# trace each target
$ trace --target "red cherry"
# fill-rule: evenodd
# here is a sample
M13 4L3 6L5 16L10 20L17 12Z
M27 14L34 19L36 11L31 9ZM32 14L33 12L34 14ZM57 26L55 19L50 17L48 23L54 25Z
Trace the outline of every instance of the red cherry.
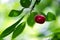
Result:
M38 14L40 15L36 15L35 18L35 22L40 23L38 24L43 24L45 21L45 16Z

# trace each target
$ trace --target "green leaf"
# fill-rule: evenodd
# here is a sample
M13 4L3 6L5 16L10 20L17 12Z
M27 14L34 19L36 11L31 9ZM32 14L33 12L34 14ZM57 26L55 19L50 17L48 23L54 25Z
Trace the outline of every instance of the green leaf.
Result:
M56 11L54 12L56 12L56 16L60 16L60 7L58 7Z
M46 17L45 13L41 12L38 14L44 15Z
M30 13L29 17L27 19L27 23L29 26L33 26L35 24L35 20L34 19L36 14L37 16L37 13L35 12L31 12L33 13Z
M42 11L47 7L51 5L52 1L53 0L43 0L39 3L40 4L36 6L37 11L41 12Z
M19 11L17 10L11 10L11 12L9 14L10 17L15 17L20 15L24 9L23 7L23 9Z
M56 20L56 17L53 13L49 12L48 13L46 17L46 21L51 21Z
M43 2L46 6L50 6L52 4L52 0L43 0Z
M47 7L44 3L40 3L40 4L36 6L36 7L37 10L35 10L41 12L42 11Z
M25 24L27 23L23 22L22 23L18 25L16 29L14 31L12 37L12 39L16 38L18 35L22 33L25 27Z
M20 0L20 3L22 7L27 8L29 7L32 1L33 0Z
M52 40L60 40L60 32L56 32L58 33L53 33L53 37Z
M22 20L24 16L21 18L20 18L17 22L10 26L6 29L4 30L0 36L2 38L6 37L8 35L13 32L18 23Z
M4 39L0 37L0 40L4 40Z
M36 4L39 4L41 0L36 0Z

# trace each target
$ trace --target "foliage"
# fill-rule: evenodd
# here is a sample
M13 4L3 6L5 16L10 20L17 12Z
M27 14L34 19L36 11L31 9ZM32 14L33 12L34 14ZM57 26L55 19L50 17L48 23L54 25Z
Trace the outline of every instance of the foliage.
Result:
M36 0L33 6L32 6L32 9L30 10L30 14L28 14L28 18L27 18L27 21L20 23L22 20L26 16L26 14L25 15L23 15L23 17L20 18L18 21L10 26L7 29L4 30L0 36L0 38L3 38L7 36L11 33L13 32L13 34L12 34L12 39L16 38L20 34L22 33L25 27L26 23L27 22L27 23L30 27L33 27L36 22L34 20L35 17L37 14L41 14L44 15L46 17L46 21L52 21L52 20L56 20L56 16L53 13L49 12L47 13L47 15L45 15L45 13L42 12L44 8L45 9L46 7L50 6L52 2L52 0L47 0L44 2L41 3L42 0ZM25 8L29 8L31 4L32 0L20 0L20 3L23 8L22 10L12 10L10 11L9 15L8 15L9 17L16 17L19 16L20 14L22 14L23 11L24 11ZM33 12L34 9L35 8L35 5L39 5L39 7L36 8L41 9L39 10L40 11L40 13L37 12ZM44 0L43 0L44 1ZM20 24L19 23L20 23Z

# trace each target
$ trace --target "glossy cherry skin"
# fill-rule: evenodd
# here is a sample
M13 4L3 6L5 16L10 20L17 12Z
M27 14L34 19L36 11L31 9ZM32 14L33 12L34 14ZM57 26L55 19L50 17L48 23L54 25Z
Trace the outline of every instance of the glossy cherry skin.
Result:
M46 19L45 20L45 16L38 14L40 15L36 15L35 18L35 22L41 24L43 24L44 23Z

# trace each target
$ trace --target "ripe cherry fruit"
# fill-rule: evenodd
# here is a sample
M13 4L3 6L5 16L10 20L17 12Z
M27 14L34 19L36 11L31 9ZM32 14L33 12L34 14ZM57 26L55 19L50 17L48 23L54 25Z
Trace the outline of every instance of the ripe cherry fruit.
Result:
M38 14L40 15L36 15L35 18L35 22L40 23L38 24L43 24L44 23L46 19L45 20L45 16Z

